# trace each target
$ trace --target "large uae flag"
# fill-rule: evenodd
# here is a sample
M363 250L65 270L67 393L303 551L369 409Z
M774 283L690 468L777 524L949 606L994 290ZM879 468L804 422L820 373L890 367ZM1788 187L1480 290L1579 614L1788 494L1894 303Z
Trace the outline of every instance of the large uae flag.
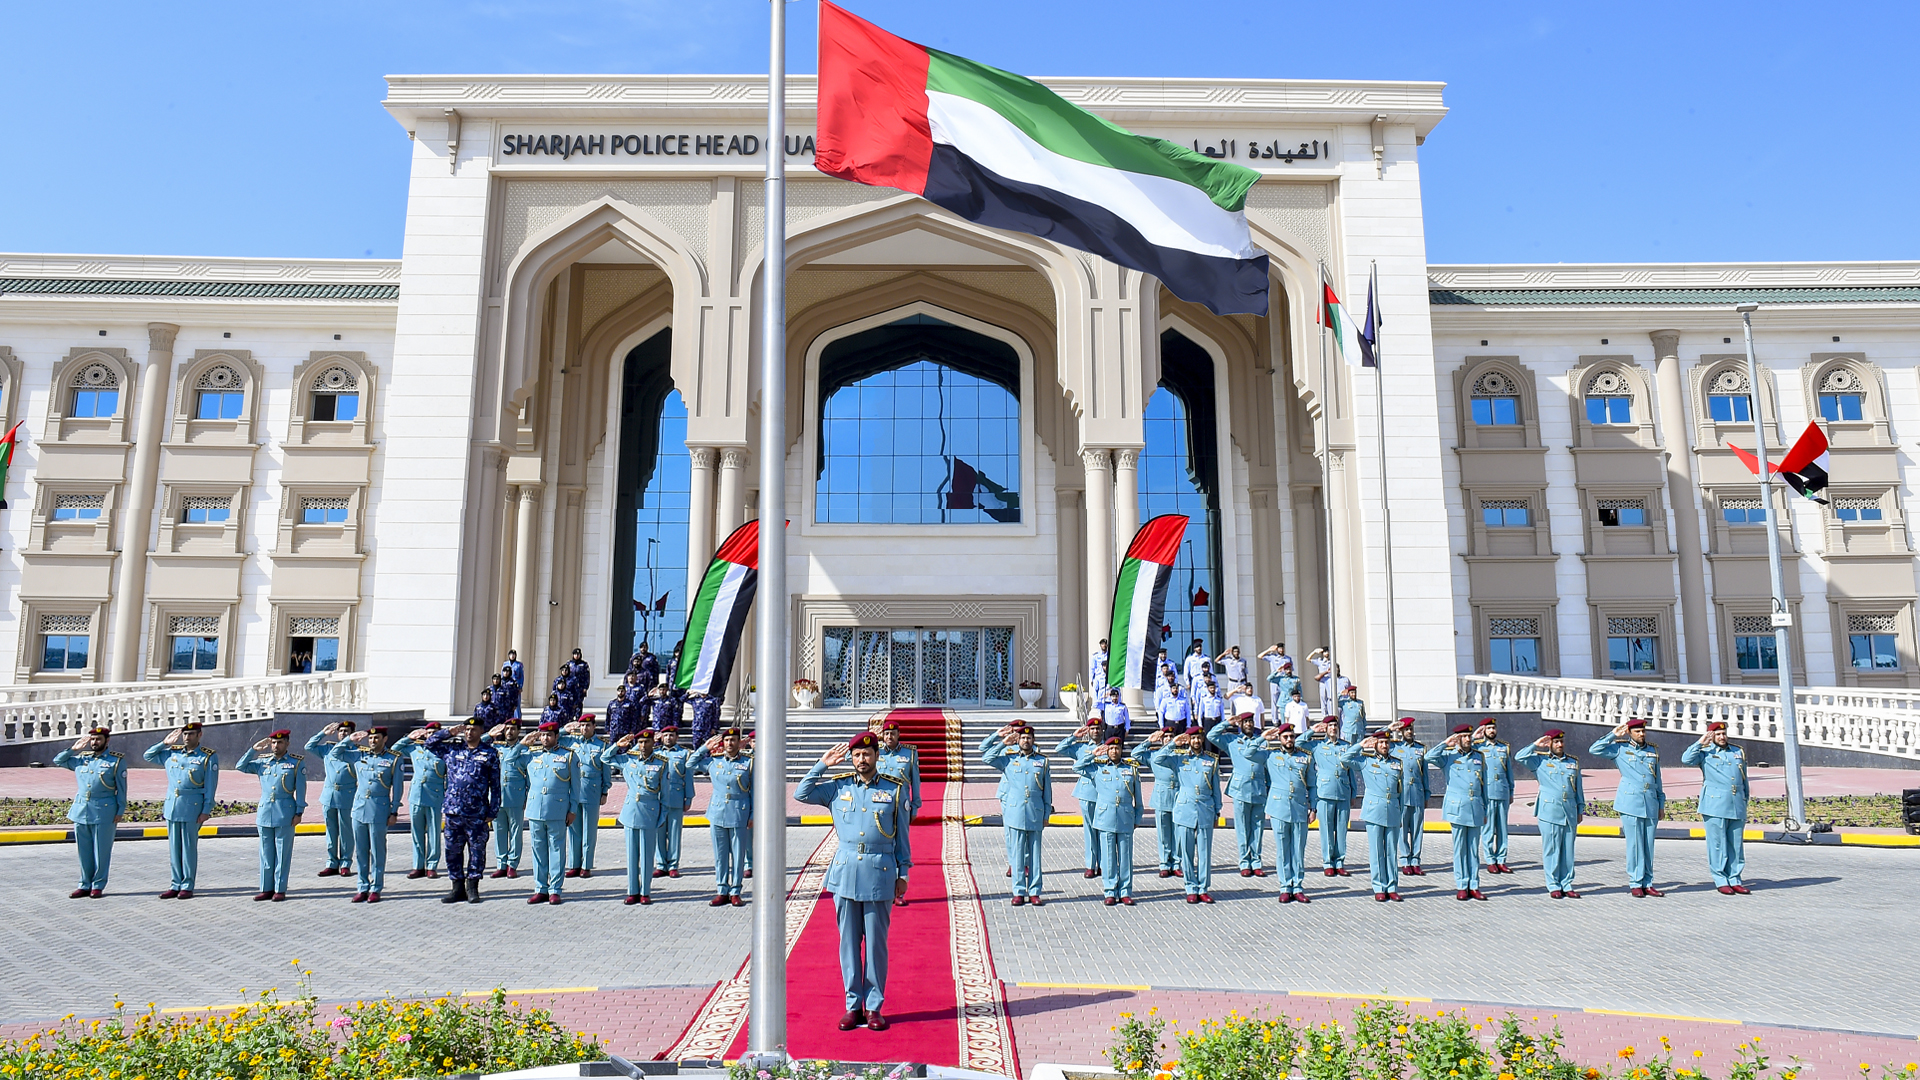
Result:
M689 609L682 653L674 684L682 692L723 693L728 682L757 584L758 550L758 521L752 519L734 530L716 552Z
M6 477L11 465L17 445L17 435L24 421L17 423L0 438L0 509L6 509L8 505L4 498Z
M1135 688L1144 691L1153 686L1153 664L1160 646L1166 596L1173 566L1190 518L1183 515L1160 515L1143 524L1133 538L1117 573L1109 638L1109 654L1106 685L1111 688Z
M1217 313L1267 314L1269 258L1252 244L1243 204L1258 172L1160 139L1135 134L1077 107L1030 79L904 40L823 0L820 8L817 167L829 176L908 191L981 225L1040 236L1157 277L1173 294Z

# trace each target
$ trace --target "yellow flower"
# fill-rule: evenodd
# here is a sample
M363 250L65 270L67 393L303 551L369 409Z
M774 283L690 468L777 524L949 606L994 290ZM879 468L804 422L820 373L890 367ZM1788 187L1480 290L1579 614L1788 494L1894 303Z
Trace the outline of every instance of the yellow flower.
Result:
M1692 1052L1692 1056L1696 1058L1701 1058L1704 1056L1704 1052L1700 1050L1696 1050Z
M1631 1059L1635 1054L1635 1048L1631 1046L1627 1046L1616 1052L1617 1056L1623 1059Z

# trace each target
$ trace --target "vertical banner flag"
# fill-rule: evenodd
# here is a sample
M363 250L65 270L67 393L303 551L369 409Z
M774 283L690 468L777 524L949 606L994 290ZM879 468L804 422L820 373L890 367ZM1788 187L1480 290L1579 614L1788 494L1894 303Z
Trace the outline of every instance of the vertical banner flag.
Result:
M822 0L819 27L817 168L827 176L908 191L978 224L1042 237L1157 277L1174 295L1218 313L1268 313L1268 256L1253 244L1244 209L1248 189L1260 178L1256 170L1159 139L1135 134L1078 107L1030 79L905 40Z
M1358 334L1363 367L1375 368L1379 367L1378 342L1379 330L1383 321L1377 302L1377 266L1370 270L1368 289L1366 319Z
M1354 334L1354 327L1342 303L1329 282L1322 278L1323 297L1318 322L1331 332L1333 345L1340 358L1350 366L1362 361L1362 354Z
M5 500L5 483L17 445L17 435L24 421L17 423L0 438L0 510L6 509L8 504Z
M1165 602L1173 565L1190 518L1183 515L1160 515L1140 526L1125 554L1116 578L1109 639L1109 654L1106 685L1111 688L1131 687L1145 691L1153 687L1153 664L1162 639Z
M684 692L716 693L725 691L755 592L759 557L757 520L750 520L733 531L719 548L704 575L697 594L689 608L683 648L675 673L675 687Z

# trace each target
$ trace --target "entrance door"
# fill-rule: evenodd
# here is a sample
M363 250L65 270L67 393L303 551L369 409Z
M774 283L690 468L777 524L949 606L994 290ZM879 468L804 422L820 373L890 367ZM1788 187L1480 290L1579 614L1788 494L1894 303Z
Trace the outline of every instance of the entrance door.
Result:
M912 628L825 627L821 643L824 704L864 706L943 705L966 707L1011 705L1013 697L1012 627Z

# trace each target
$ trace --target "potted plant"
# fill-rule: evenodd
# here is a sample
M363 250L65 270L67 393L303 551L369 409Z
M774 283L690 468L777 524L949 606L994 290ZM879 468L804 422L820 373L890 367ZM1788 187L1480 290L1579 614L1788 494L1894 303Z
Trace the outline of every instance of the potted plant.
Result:
M813 680L805 678L794 679L792 685L792 695L796 707L800 709L811 709L816 707L820 697L820 690L818 684Z
M1075 683L1068 683L1059 688L1058 698L1060 706L1077 715L1081 696L1081 688Z
M1027 680L1021 682L1018 687L1018 692L1023 709L1037 709L1042 691L1042 684L1037 681Z

